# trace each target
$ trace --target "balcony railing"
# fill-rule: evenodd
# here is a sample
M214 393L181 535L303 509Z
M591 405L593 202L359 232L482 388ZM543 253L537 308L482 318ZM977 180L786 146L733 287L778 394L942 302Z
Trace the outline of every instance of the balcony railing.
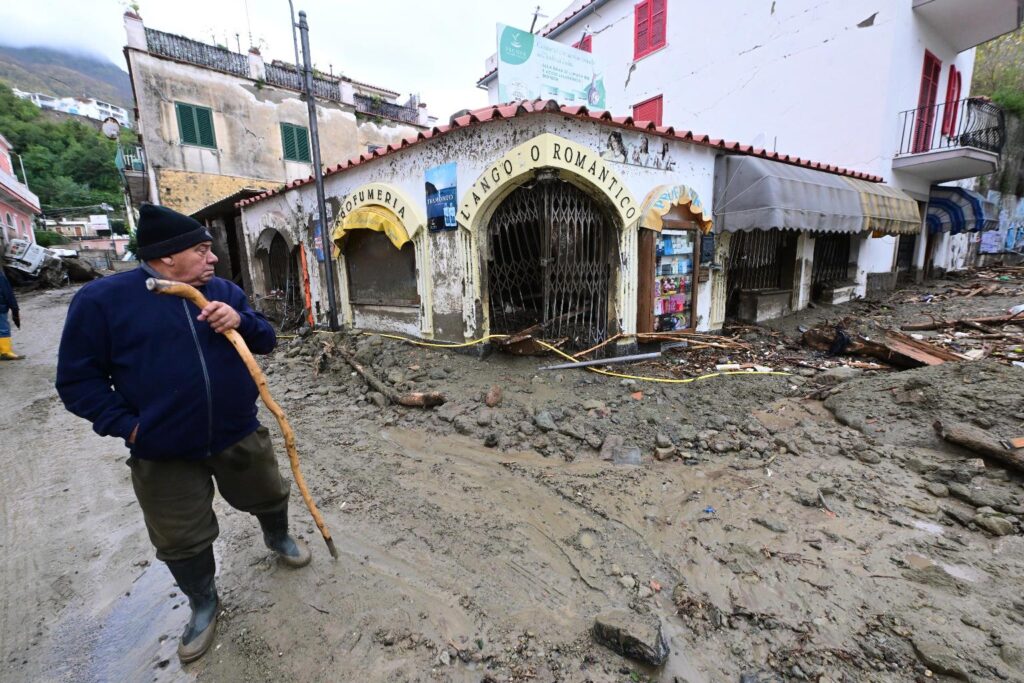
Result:
M144 149L138 145L132 145L125 147L119 146L115 159L115 165L119 170L126 171L145 172L145 156Z
M945 102L931 106L901 112L899 116L901 135L898 155L919 154L937 150L970 147L1001 154L1005 139L1005 125L1003 111L999 106L985 99L967 98L956 102Z
M266 80L269 84L303 92L303 78L295 70L293 66L274 63L266 64ZM313 90L315 98L338 102L342 102L340 79L333 79L314 76L313 81Z
M247 57L224 48L210 45L172 34L145 28L147 47L150 52L188 63L199 65L247 78L249 77L249 66Z
M417 108L409 107L384 101L356 93L354 97L356 110L365 114L382 117L414 124L418 122L419 113Z

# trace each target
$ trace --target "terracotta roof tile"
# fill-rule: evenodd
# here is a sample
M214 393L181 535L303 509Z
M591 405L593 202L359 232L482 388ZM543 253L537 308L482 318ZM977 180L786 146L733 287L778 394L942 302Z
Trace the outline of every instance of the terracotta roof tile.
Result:
M735 141L716 139L687 130L677 130L670 126L657 126L648 121L634 121L631 116L614 116L606 110L589 111L585 106L560 106L553 100L534 100L493 105L466 113L452 120L450 125L434 127L403 139L400 143L359 155L325 170L325 177L338 173L371 160L443 135L456 129L534 113L557 113L568 118L586 119L608 126L642 131L656 136L682 140L693 144L721 149L733 153L757 156L785 163L875 182L883 182L881 177L825 163L811 161L754 147ZM282 189L272 190L236 203L236 207L248 206L274 195L313 182L313 176L288 182Z

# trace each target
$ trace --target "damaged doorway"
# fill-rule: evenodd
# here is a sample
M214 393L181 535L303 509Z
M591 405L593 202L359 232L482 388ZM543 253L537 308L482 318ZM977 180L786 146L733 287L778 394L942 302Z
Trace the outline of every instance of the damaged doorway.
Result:
M850 283L850 272L851 235L847 233L827 233L815 235L812 271L812 284L811 295L813 300L819 300L826 289L845 285Z
M726 307L726 317L735 318L744 315L749 318L745 310L751 305L757 308L756 300L762 296L785 294L791 295L794 272L798 232L774 228L769 230L756 229L734 233L731 238L726 273L728 288Z
M272 236L266 234L261 236L258 252L263 267L265 296L260 304L265 315L281 325L283 330L301 324L304 308L302 304L303 296L300 284L297 247L291 248L281 233L273 229Z
M486 257L490 323L492 333L513 334L538 324L543 328L535 336L564 341L567 348L582 349L599 343L614 334L615 318L612 312L612 290L616 283L618 256L618 232L613 218L595 199L570 183L560 180L551 173L541 173L536 181L513 191L496 209L488 224L488 253Z

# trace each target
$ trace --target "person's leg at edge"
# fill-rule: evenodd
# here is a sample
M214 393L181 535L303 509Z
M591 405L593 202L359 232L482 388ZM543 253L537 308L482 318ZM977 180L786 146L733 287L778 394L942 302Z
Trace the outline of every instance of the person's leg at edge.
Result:
M303 567L311 561L311 554L306 544L288 533L288 508L289 484L281 475L267 427L260 426L257 430L237 443L210 458L209 463L214 473L219 491L226 501L238 510L250 513L257 517L263 532L264 543L287 565L293 567Z
M13 350L9 318L8 317L8 307L0 303L0 360L19 360L23 357L16 354Z
M210 470L205 461L152 461L132 457L127 461L132 471L133 486L143 512L150 539L156 550L156 557L165 562L183 594L188 598L191 615L179 641L178 654L184 664L198 659L208 650L214 640L219 603L215 582L215 562L212 545L219 532L216 518L212 508L214 489Z

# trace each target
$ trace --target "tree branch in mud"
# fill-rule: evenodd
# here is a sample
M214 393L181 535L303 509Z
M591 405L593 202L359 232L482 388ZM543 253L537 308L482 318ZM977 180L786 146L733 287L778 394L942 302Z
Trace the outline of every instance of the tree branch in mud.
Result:
M333 346L325 349L328 354L332 351L337 352L366 382L371 388L380 393L391 403L410 407L432 407L444 404L446 400L445 396L439 392L412 392L400 394L377 377L361 364L357 362L353 356L340 346Z
M960 446L977 454L994 460L1019 472L1024 472L1024 456L1004 447L984 431L969 425L955 424L948 426L944 426L941 421L934 421L933 427L940 437L949 442Z

